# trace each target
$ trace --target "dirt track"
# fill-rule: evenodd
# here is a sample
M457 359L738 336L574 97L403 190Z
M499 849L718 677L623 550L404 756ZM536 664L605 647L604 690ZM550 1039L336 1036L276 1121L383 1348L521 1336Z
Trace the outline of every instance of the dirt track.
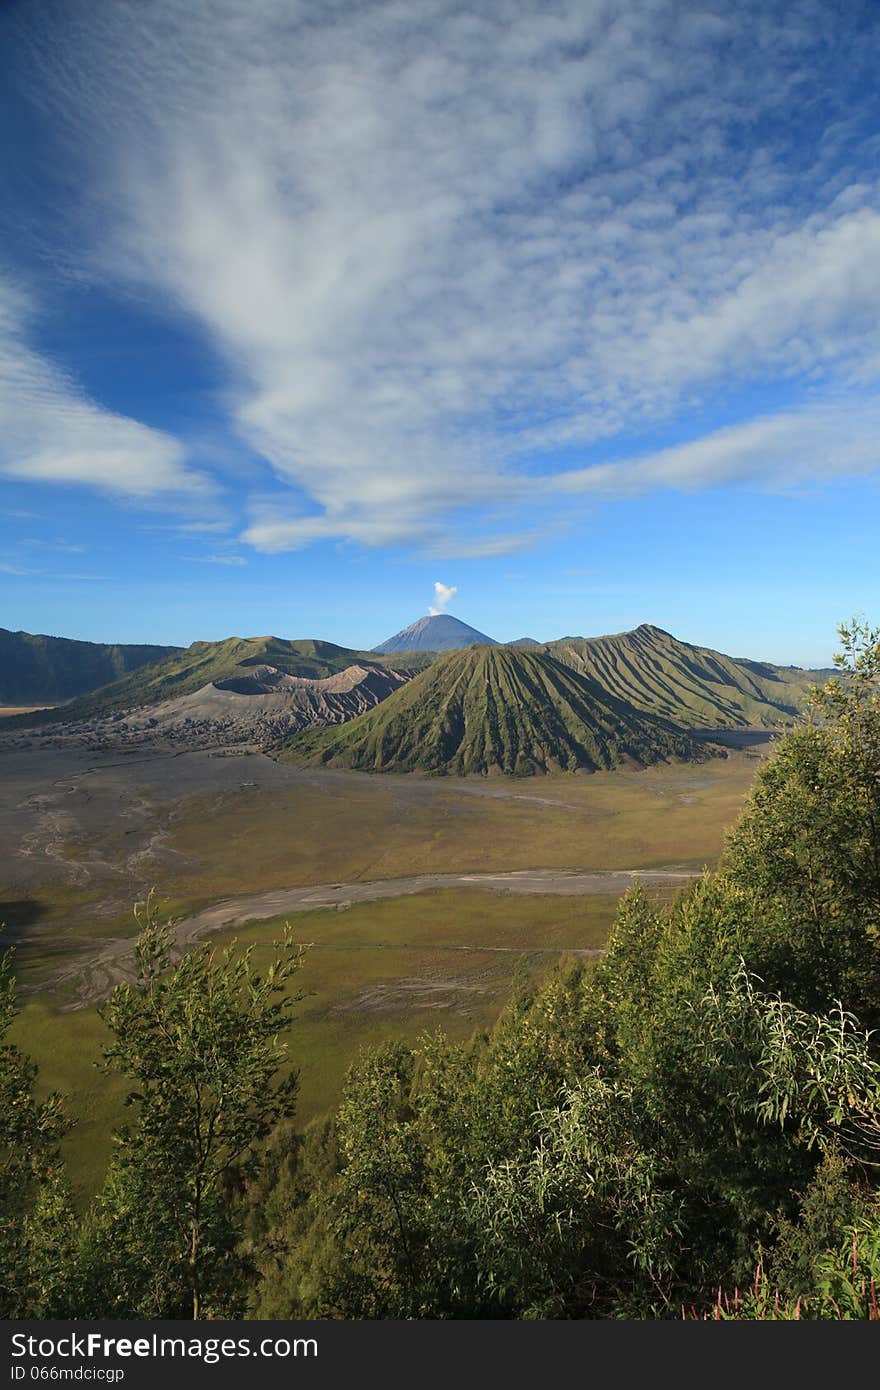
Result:
M655 885L678 884L693 877L693 872L673 869L657 871L630 870L589 873L541 869L491 874L435 874L396 879L282 889L227 899L179 923L178 937L182 945L189 944L214 931L242 926L246 923L306 911L331 908L344 909L355 903L405 896L442 888L482 889L502 894L579 896L601 894L622 894L635 881Z
M492 874L436 874L394 879L282 889L226 899L176 924L177 940L182 949L217 931L233 929L252 922L319 910L344 910L356 903L406 896L443 888L484 890L501 894L581 896L622 894L636 881L656 889L675 889L695 875L692 871L673 868L653 871L636 869L590 873L542 869ZM118 983L130 977L132 958L131 938L108 941L88 962L72 962L56 974L53 984L73 986L75 998L66 1008L81 1009L100 1000Z

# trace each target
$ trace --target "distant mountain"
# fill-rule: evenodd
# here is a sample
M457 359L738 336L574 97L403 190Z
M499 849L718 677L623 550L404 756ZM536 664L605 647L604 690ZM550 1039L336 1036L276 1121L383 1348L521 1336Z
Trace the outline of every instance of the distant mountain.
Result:
M319 678L290 675L269 664L241 668L231 679L209 682L190 693L123 712L98 715L80 725L67 725L72 736L80 732L89 745L109 743L114 747L183 744L188 747L223 746L247 743L268 747L302 729L341 724L374 707L407 681L409 676L374 662L355 662L331 675Z
M808 671L729 657L714 650L686 643L657 627L645 623L631 632L593 638L566 637L550 643L543 649L579 673L588 676L610 694L628 702L635 710L659 715L683 727L717 729L753 726L774 727L791 722L803 711L810 686L827 678L828 671Z
M195 642L186 650L175 649L172 654L86 695L61 709L27 717L29 722L43 724L60 720L71 722L105 717L112 714L150 707L194 693L209 685L220 686L252 674L253 668L269 668L281 674L317 681L336 675L355 665L386 672L389 667L405 666L409 671L425 660L416 653L406 664L393 657L390 662L378 663L369 655L314 639L289 640L265 636L245 639L233 637L217 642ZM6 728L23 721L18 719L8 721ZM386 685L389 691L397 682Z
M0 628L0 705L33 705L59 703L83 694L180 650L172 646L103 644L9 630Z
M373 653L378 655L414 651L444 651L466 648L473 645L497 645L493 639L448 614L423 617L374 648Z
M503 646L446 613L422 619L370 654L314 639L287 640L271 636L194 643L188 648L109 646L0 630L0 704L59 704L59 708L4 719L3 732L48 725L83 726L71 731L76 738L134 744L138 738L277 743L300 731L365 716L326 744L315 742L309 755L345 766L442 771L539 770L550 767L609 766L623 757L646 762L664 756L673 728L687 757L687 729L775 728L792 722L802 712L810 688L832 674L739 659L682 641L647 623L630 632L593 638L568 637L543 645L528 637Z
M699 758L705 754L691 737L660 717L637 714L632 707L545 653L536 654L498 645L445 653L375 709L340 728L299 735L286 745L286 757L311 763L376 772L419 772L455 775L501 773L524 775L560 770L612 768L622 763L647 764L670 758Z

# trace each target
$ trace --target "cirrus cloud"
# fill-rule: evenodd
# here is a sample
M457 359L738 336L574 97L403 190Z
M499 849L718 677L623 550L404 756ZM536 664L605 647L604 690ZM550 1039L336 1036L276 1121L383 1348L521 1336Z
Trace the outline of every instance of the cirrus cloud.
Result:
M416 545L434 556L509 554L565 518L565 499L733 481L773 484L867 470L880 354L880 187L876 175L878 22L868 6L832 16L818 0L717 6L673 0L505 0L463 8L454 0L430 0L405 14L394 0L315 7L278 0L208 0L198 7L119 0L114 6L53 6L31 42L42 93L75 152L95 151L88 175L94 213L88 274L180 313L206 333L229 373L222 405L232 432L271 467L273 496L252 499L243 541L268 553L328 540L375 546ZM178 442L63 393L44 428L30 406L13 424L28 477L80 479L111 488L124 454L128 492L193 484ZM693 405L740 390L730 429L662 451L630 449L622 463L602 458L608 441L645 438L658 423L687 437ZM753 387L785 397L785 409L749 404Z

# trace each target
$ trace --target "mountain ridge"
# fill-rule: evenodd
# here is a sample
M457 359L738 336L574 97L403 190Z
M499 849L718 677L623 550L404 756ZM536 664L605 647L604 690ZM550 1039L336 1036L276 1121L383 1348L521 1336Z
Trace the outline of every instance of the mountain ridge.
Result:
M475 646L445 653L377 707L340 728L299 735L279 749L280 756L312 764L376 772L422 772L436 775L507 774L524 776L553 771L598 770L629 763L641 765L674 758L701 759L707 753L692 737L660 717L635 713L632 708L548 654L499 646Z
M95 643L81 640L0 628L0 706L63 702L77 697L179 651L178 647L153 644L121 644Z
M831 673L824 670L813 671L733 658L713 649L688 643L656 625L646 623L626 632L590 638L565 637L549 643L542 648L573 669L598 681L606 690L630 702L636 710L658 714L685 727L715 729L755 727L776 727L793 722L802 712L811 686Z
M649 622L629 631L590 638L564 637L543 645L528 637L500 645L447 613L423 619L396 635L406 650L362 652L316 638L286 639L270 635L195 642L187 648L112 648L142 661L118 679L73 698L63 706L5 718L3 727L11 732L22 726L81 725L103 721L103 733L111 737L110 720L128 719L131 731L117 724L124 741L132 741L134 730L161 726L183 736L187 729L197 730L201 737L257 727L265 743L307 724L336 723L370 709L401 685L393 673L411 677L449 653L410 647L412 640L436 640L451 625L456 643L467 637L468 645L450 649L464 652L478 650L545 655L595 684L594 698L621 701L634 716L653 716L684 730L722 731L753 727L774 728L793 723L803 710L811 686L834 672L813 671L730 657L716 650L687 643ZM296 691L286 680L320 682L357 667L359 691ZM275 672L276 689L260 689L251 677L258 668ZM31 689L32 698L15 703L51 704L43 690ZM143 664L143 657L159 650L162 658ZM152 723L148 715L163 707ZM186 707L174 704L186 696Z
M14 717L7 721L7 727L27 724L71 723L154 706L181 696L193 694L209 685L228 681L256 666L269 666L284 674L318 681L359 663L382 670L417 667L424 662L424 656L414 653L403 663L398 656L380 664L372 654L360 652L317 639L283 639L270 636L243 639L235 636L215 642L196 641L185 649L175 649L172 654L83 695L61 709Z

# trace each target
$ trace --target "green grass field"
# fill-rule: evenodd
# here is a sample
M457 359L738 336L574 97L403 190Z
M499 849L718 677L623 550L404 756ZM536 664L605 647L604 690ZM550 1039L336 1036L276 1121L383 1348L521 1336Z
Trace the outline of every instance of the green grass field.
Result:
M418 783L412 778L349 776L329 785L292 787L267 793L245 791L195 799L176 816L167 844L190 860L188 869L165 880L168 891L177 899L197 891L201 900L270 887L392 877L423 873L499 871L532 868L610 869L711 863L718 857L725 827L733 822L754 775L756 758L739 755L701 765L665 765L640 771L558 775L519 781L483 779Z

